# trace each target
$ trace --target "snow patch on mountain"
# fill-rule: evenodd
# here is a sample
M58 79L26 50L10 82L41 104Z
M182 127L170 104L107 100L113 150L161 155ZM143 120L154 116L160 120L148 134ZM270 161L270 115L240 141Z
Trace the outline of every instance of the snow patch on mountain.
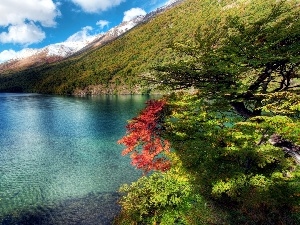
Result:
M21 60L32 56L37 55L44 53L46 53L46 55L50 57L53 56L66 57L71 55L77 52L96 39L100 35L96 35L96 36L91 37L86 40L80 41L68 41L49 45L43 48L39 49L33 49L27 48L15 53L14 57L8 61L10 61Z
M142 16L138 16L133 19L129 21L125 21L123 22L119 25L111 29L107 32L108 35L113 36L119 36L128 31L137 25L142 21L143 21L144 17L144 16L140 15Z
M87 39L78 41L67 40L67 41L59 43L49 45L43 48L39 49L33 49L27 48L15 53L13 58L8 61L10 61L21 60L32 56L37 55L44 53L46 53L49 57L53 56L57 56L65 58L79 51L90 44L91 43L96 40L104 37L105 36L117 37L121 35L131 29L142 21L144 16L139 16L130 21L123 22L119 25L109 30L107 33L103 34L98 34L93 36L89 36Z
M98 36L94 36L87 39L88 40L80 41L68 41L60 43L50 45L40 50L43 51L47 51L47 56L57 56L66 57L71 55L83 48L94 40Z
M1 61L5 63L2 58L7 58L8 55L13 56L7 63L14 61L21 60L34 56L38 57L41 54L45 55L49 57L57 57L64 58L83 51L91 47L99 46L100 45L116 38L130 30L139 24L147 21L157 14L177 3L184 1L185 0L170 0L162 7L155 10L151 12L146 15L142 15L138 16L133 19L128 21L124 21L117 26L112 28L105 33L90 36L86 36L85 35L86 39L77 40L76 33L64 42L49 45L43 48L39 49L33 49L27 48L22 50L18 52L14 52L13 50L6 50L1 53L2 57L0 57L0 65ZM92 28L86 27L83 31L79 32L81 35L89 29Z
M181 2L183 0L169 0L166 4L165 2L165 6L167 6L171 5L175 3Z
M34 49L26 48L20 51L21 52L16 53L16 55L14 59L17 59L26 58L36 54L36 52L37 54L39 50L38 49Z

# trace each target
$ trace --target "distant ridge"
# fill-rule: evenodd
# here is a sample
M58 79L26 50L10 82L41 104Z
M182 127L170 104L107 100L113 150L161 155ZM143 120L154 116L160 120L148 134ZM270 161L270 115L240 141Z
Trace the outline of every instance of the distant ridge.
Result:
M173 59L173 55L170 51L169 47L171 43L185 41L192 38L198 26L199 18L199 12L203 6L198 0L176 0L143 16L139 16L130 21L124 22L104 33L100 34L96 37L90 40L83 47L78 50L74 51L66 46L60 46L61 42L55 45L55 50L46 47L40 52L22 60L14 60L0 65L0 92L33 92L53 94L72 95L126 94L136 94L154 92L153 87L146 86L143 77L149 73L153 65L168 62Z
M139 24L147 21L157 14L184 0L173 0L168 4L153 11L144 16L138 16L133 19L129 21L122 22L122 23L112 28L105 33L101 33L88 38L88 39L81 41L68 41L60 43L52 44L40 49L25 49L16 57L10 60L0 64L0 73L8 71L10 72L25 69L30 67L43 65L59 61L63 59L74 55L78 55L92 48L98 47L103 45L117 38L130 30Z

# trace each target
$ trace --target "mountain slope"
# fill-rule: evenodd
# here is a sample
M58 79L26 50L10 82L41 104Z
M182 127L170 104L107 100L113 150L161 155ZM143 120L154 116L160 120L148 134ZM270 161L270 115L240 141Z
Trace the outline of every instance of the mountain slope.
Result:
M148 19L118 38L99 47L92 48L77 55L62 61L51 64L24 70L16 73L2 74L0 78L0 91L19 91L64 94L77 94L81 95L90 94L115 93L138 93L149 91L148 88L142 90L141 87L143 81L139 76L149 72L152 66L158 64L169 61L174 55L167 47L173 42L183 42L193 38L193 35L197 28L199 23L199 12L209 5L209 1L186 0L177 5L171 6L166 10L156 12L155 15L149 15Z
M41 49L26 49L16 58L10 60L4 63L0 64L0 73L3 72L11 71L11 72L20 70L41 65L55 62L63 59L77 52L96 38L96 37L91 40L82 41L78 42L68 42L53 44L48 46Z
M71 56L77 54L77 55L92 48L103 45L104 44L115 39L126 32L131 29L138 24L143 21L144 16L140 16L130 21L123 22L119 25L111 29L106 33L95 35L87 38L86 40L72 41L67 40L67 41L60 43L52 44L43 48L39 49L24 49L17 57L10 60L4 63L0 64L0 72L4 73L8 71L12 72L14 71L23 70L27 68L33 67L55 62Z

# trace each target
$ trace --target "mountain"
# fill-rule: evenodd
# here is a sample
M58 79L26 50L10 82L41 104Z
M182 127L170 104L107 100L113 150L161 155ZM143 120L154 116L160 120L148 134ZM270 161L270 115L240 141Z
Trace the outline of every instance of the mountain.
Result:
M0 72L11 71L15 71L45 64L53 63L71 55L77 52L88 44L96 38L95 36L92 40L87 40L79 42L66 42L54 44L45 47L41 49L27 49L23 50L21 54L17 57L8 61L4 63L0 64Z
M101 46L117 38L127 32L131 29L144 21L145 16L143 16L141 15L129 21L125 21L103 34L99 35L95 38L92 41L76 52L74 52L78 54L89 50L96 47Z
M159 8L145 16L139 16L129 21L125 21L109 30L108 32L99 34L82 41L67 41L60 43L52 44L43 48L39 49L25 49L16 57L4 63L0 64L0 73L10 71L10 72L19 70L51 63L58 61L71 56L75 54L79 54L92 48L98 47L111 41L117 38L131 29L137 25L148 20L160 12L163 11L177 3L181 0L173 0L163 7Z
M4 63L0 64L0 72L11 71L15 71L45 64L52 63L82 52L87 50L90 48L96 47L106 43L116 38L131 29L138 24L143 20L144 16L139 16L130 21L123 22L119 25L111 29L105 34L99 34L82 41L68 41L60 43L50 45L40 49L26 49L21 52L17 57L10 60Z
M169 47L174 42L184 42L193 38L198 26L201 13L206 4L211 5L210 1L185 0L171 1L170 4L154 11L143 17L138 17L133 21L123 23L104 34L97 37L77 52L70 55L54 54L43 63L36 63L49 56L49 51L44 50L42 55L36 54L30 57L36 59L31 62L33 66L14 69L6 64L0 73L0 91L40 92L41 93L81 95L114 94L147 93L153 89L149 86L145 86L144 76L148 75L154 65L161 64L174 59L175 55ZM63 50L59 51L56 48L56 52L64 52ZM67 49L62 46L60 49ZM25 60L29 61L29 57Z

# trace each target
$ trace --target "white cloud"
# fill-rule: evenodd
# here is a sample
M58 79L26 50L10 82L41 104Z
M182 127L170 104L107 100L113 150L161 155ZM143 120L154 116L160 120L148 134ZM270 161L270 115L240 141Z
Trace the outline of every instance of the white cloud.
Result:
M45 33L37 26L32 22L26 24L26 23L18 25L13 25L8 27L8 32L4 32L0 33L0 42L5 43L15 43L27 45L40 42L41 41L45 38Z
M99 26L100 26L101 29L103 29L103 28L108 26L109 25L109 21L104 20L100 20L95 24Z
M146 15L146 13L143 9L139 8L133 8L129 10L124 12L123 22L125 21L129 21L133 19L138 16L142 15Z
M118 5L127 0L71 0L72 2L81 7L84 11L88 12L93 13L101 11L104 11L110 8Z
M93 37L94 36L90 34L90 30L91 32L93 29L92 27L88 26L84 27L83 26L82 30L74 34L67 39L66 42L75 42L84 41L88 39Z
M28 21L40 22L43 26L47 27L51 27L56 25L55 18L61 14L57 8L57 5L54 4L52 0L1 0L0 7L0 26L6 26L20 24L27 20Z
M28 45L33 43L37 43L41 41L45 38L45 33L41 27L52 27L56 26L55 20L57 16L60 16L60 12L57 7L58 7L60 3L55 4L52 0L1 0L0 7L0 27L6 28L6 31L2 31L0 34L0 43L10 43ZM40 24L41 26L36 25Z

